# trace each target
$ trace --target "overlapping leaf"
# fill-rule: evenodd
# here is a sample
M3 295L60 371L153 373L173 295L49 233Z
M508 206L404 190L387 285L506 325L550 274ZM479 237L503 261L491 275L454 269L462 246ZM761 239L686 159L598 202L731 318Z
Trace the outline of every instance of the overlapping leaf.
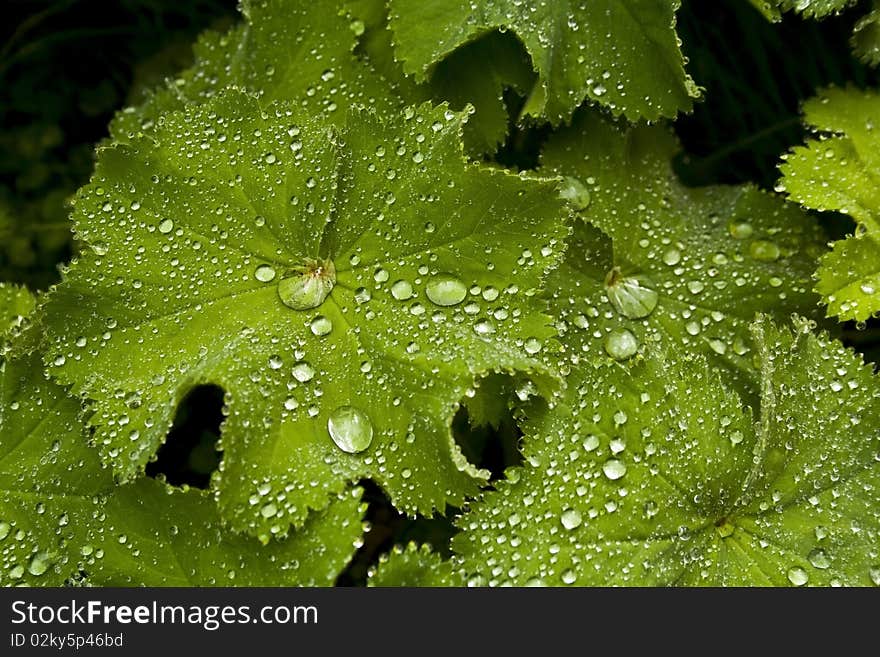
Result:
M463 585L464 581L460 579L460 575L453 569L451 562L442 560L439 555L431 551L427 545L418 546L414 543L410 543L404 548L395 548L391 553L382 556L378 565L369 574L368 585L374 587L433 587Z
M303 116L287 103L262 107L248 95L231 91L202 106L166 116L153 138L102 150L94 179L75 200L77 233L91 246L67 274L46 307L49 365L54 376L95 402L95 444L123 480L135 476L161 445L178 401L196 384L210 382L226 389L228 417L223 428L223 459L217 483L222 513L237 527L266 537L282 534L350 482L369 476L385 487L400 510L428 512L476 491L485 474L465 463L451 437L449 425L458 403L478 375L498 370L528 370L539 367L539 352L556 333L530 300L545 271L558 263L566 229L564 208L553 183L531 181L465 164L460 147L460 116L443 108L410 110L389 125L364 112L354 112L337 137L322 121Z
M526 113L558 123L568 120L576 109L587 97L631 119L673 116L679 111L689 110L699 90L686 73L675 30L675 13L679 6L678 0L605 0L590 2L566 0L525 3L508 0L390 0L391 20L397 55L406 72L421 80L427 79L431 69L457 49L492 30L512 31L522 42L531 57L539 78L526 107Z
M816 289L828 305L828 316L863 321L880 310L880 177L880 94L852 89L829 89L818 97L806 103L804 108L805 120L819 136L788 154L780 168L783 175L778 188L807 207L822 211L838 211L849 215L858 223L855 234L835 243L831 252L822 258L817 274Z
M852 45L857 56L866 63L873 66L880 66L880 6L875 2L874 9L859 20L854 29L852 39Z
M343 121L347 107L358 105L386 110L400 107L400 101L372 70L352 53L357 40L349 21L343 16L336 2L327 3L304 0L245 0L239 5L246 21L224 33L210 31L202 35L194 49L195 64L157 91L142 105L129 108L118 114L111 126L111 136L120 141L126 141L138 134L152 132L163 113L181 109L188 103L202 103L227 87L234 86L253 91L265 101L278 100L297 101L307 112L333 120Z
M505 90L512 89L524 97L534 85L535 79L528 56L523 50L521 43L511 34L489 34L458 49L432 69L429 79L420 84L404 74L403 68L393 55L392 33L387 23L387 13L384 0L350 0L345 4L360 33L361 50L368 61L393 88L394 92L410 104L431 100L437 102L448 101L454 109L462 109L467 105L474 106L474 114L465 126L463 134L466 150L475 156L495 152L507 135L509 127L509 109L504 97Z
M706 354L714 365L724 368L743 395L752 396L757 375L748 325L759 311L783 318L794 312L810 315L818 305L818 297L810 290L816 255L821 252L820 232L814 221L797 207L749 186L684 187L676 177L670 160L679 148L675 140L663 127L618 128L593 114L579 114L572 127L551 137L542 159L544 173L565 176L563 194L592 225L577 226L563 266L550 275L546 287L553 313L558 316L573 357L606 353L624 359L633 356L640 347L662 340L689 352Z
M855 0L750 0L752 4L771 20L779 20L782 12L795 11L809 18L822 18L834 13L837 13L855 4Z
M533 410L525 429L525 467L517 469L458 520L462 531L453 538L455 576L434 559L393 558L386 581L410 583L421 576L442 584L457 584L464 578L470 585L694 585L727 586L880 585L880 460L880 387L871 369L838 343L811 333L808 323L798 319L793 330L775 327L764 317L753 326L761 371L761 412L754 420L701 357L664 357L661 352L628 364L581 365L573 369L566 394L547 408Z
M309 517L302 529L286 540L263 547L256 539L237 536L222 527L214 501L202 491L174 489L150 478L118 487L100 462L97 451L88 446L81 404L45 377L39 355L0 356L0 585L32 584L46 586L85 582L92 585L330 585L348 561L361 534L359 491L349 491L326 510Z
M0 343L7 338L9 333L20 326L25 317L29 315L34 309L34 298L26 288L6 283L0 283Z

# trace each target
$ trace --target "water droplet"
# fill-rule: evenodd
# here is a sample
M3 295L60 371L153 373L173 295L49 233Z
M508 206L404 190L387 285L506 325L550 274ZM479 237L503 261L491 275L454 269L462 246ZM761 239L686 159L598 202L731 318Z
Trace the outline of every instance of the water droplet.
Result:
M614 458L610 458L604 463L602 467L603 472L608 479L613 480L617 480L623 477L627 470L627 465L622 461Z
M28 571L31 575L38 576L43 575L49 568L51 564L51 561L48 554L44 552L35 553L28 564Z
M524 349L528 355L534 355L540 352L543 346L541 341L534 337L530 337L525 341L524 345Z
M271 369L276 370L281 368L283 364L282 358L278 355L271 355L268 362Z
M10 534L11 530L11 526L9 522L2 521L0 524L0 540L4 539Z
M319 315L310 322L310 329L313 334L317 336L324 336L330 333L333 327L330 319L322 315Z
M295 364L292 369L292 374L296 380L302 383L310 381L315 376L315 370L307 361L300 361Z
M284 304L289 307L296 310L308 310L319 306L331 292L336 282L336 273L334 263L330 260L316 260L308 259L304 265L293 271L293 275L282 279L278 284L278 294Z
M876 565L869 568L869 576L872 582L876 586L880 586L880 565Z
M164 234L168 234L173 230L174 224L173 220L166 218L161 221L158 225L158 229L160 233Z
M369 417L362 411L352 406L341 406L333 411L328 420L328 431L335 444L343 451L350 454L361 452L368 448L371 443L373 435L373 428Z
M582 524L582 515L578 510L569 508L562 512L560 519L563 526L568 530L574 530Z
M564 584L570 585L574 583L577 579L577 573L572 569L570 568L565 570L561 574L561 579Z
M808 558L809 561L813 567L824 570L829 568L831 564L826 552L820 548L815 548L809 553Z
M739 240L746 239L753 234L753 229L750 223L744 222L732 222L729 226L729 231L732 237Z
M355 290L354 295L354 299L358 304L362 304L368 302L371 298L371 293L366 287L360 287Z
M402 279L394 282L391 287L391 293L394 298L402 301L411 298L413 294L413 289L411 283Z
M780 248L773 242L762 240L755 240L750 244L749 251L750 255L756 260L770 262L777 260L781 254Z
M679 263L681 259L681 254L679 250L674 248L671 248L666 250L663 254L662 259L665 264L669 266L673 266Z
M465 298L467 294L467 289L464 283L458 278L450 273L440 273L433 277L427 284L425 290L426 295L429 300L436 305L441 306L453 306L462 302Z
M591 199L590 192L580 180L572 177L565 177L561 186L559 195L563 200L567 201L577 210L584 210L589 206Z
M617 360L625 360L632 357L637 353L639 345L638 341L630 330L623 328L618 328L611 331L606 337L604 343L605 350L608 355Z
M635 277L623 277L619 268L615 267L608 274L605 279L606 291L610 302L617 312L629 319L638 319L646 317L654 310L658 302L658 293L645 286Z
M487 319L481 319L474 324L474 330L478 335L482 336L486 336L494 334L496 329L493 323Z
M262 264L256 268L254 276L259 282L271 282L276 276L276 270L271 266L267 264Z
M787 572L787 576L792 585L797 586L804 586L809 580L809 575L804 569L798 566L790 568Z

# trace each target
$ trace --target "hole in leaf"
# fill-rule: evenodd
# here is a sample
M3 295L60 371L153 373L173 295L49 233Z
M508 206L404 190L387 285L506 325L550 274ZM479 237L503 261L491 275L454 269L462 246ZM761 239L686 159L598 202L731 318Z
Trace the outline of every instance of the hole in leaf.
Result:
M364 490L363 500L368 503L366 518L371 530L365 533L364 541L347 567L336 580L336 586L362 586L366 584L368 571L378 564L381 555L390 551L394 545L402 545L412 542L431 545L434 551L447 558L451 556L450 539L458 531L454 526L452 520L459 512L458 508L448 507L446 515L438 514L432 517L419 516L413 517L404 515L395 509L387 495L377 484L370 480L363 480L358 483Z
M224 390L216 385L199 385L188 393L178 406L173 425L164 444L159 448L155 460L147 465L146 474L151 477L160 478L175 486L187 485L203 489L208 487L213 472L217 469L222 455L216 447L220 432L220 426L224 418L223 413Z
M474 396L464 400L452 423L453 435L462 453L473 466L490 471L492 481L503 478L506 468L522 464L523 459L520 449L522 434L514 418L517 394L522 394L527 382L503 374L493 374L481 380Z

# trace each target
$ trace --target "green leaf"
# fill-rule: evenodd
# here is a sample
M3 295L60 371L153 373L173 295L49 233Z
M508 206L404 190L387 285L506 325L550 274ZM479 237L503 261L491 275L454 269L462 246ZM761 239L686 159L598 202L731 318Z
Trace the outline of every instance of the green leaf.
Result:
M808 18L815 18L820 19L832 14L838 13L855 4L857 0L750 0L751 3L769 19L778 21L781 17L779 12L795 11Z
M854 29L852 43L856 55L864 62L875 67L880 65L880 6L875 4L875 8L858 21Z
M0 283L0 344L16 329L21 326L24 319L33 311L35 303L34 297L26 288L7 283Z
M457 522L462 531L453 538L454 566L473 584L678 585L880 585L880 557L876 548L880 534L880 438L880 385L871 368L839 343L811 333L807 322L798 319L793 330L775 327L764 316L753 327L761 376L761 412L755 421L702 358L658 351L626 363L582 364L573 368L566 393L546 408L533 408L526 427L525 467L513 471Z
M874 126L880 124L880 97L877 93L850 89L829 89L804 105L805 122L819 133L817 137L787 154L780 168L782 178L777 189L809 208L821 211L838 211L850 215L858 224L855 234L835 243L831 252L822 258L817 273L816 290L828 305L827 314L845 320L863 321L880 310L880 194L877 187L880 179L880 139Z
M330 585L348 561L361 534L359 491L349 492L325 511L309 517L302 529L284 541L264 547L255 539L238 536L223 528L212 496L202 491L174 489L154 480L146 479L115 487L110 471L102 467L97 452L87 445L81 404L45 378L39 356L32 355L0 361L0 584L60 585L71 580L100 586L287 585Z
M810 289L816 254L821 253L821 232L810 217L794 205L749 186L716 186L687 189L677 178L670 162L680 147L665 128L641 126L623 130L590 112L577 116L572 127L553 135L544 149L542 173L565 176L561 192L591 225L577 225L563 265L549 276L546 287L552 311L566 335L570 358L608 354L622 359L633 355L636 349L662 340L686 351L705 354L713 365L724 368L740 393L752 396L757 375L748 325L760 311L783 319L793 312L810 315L820 300Z
M448 101L453 109L460 110L473 105L474 113L465 126L463 134L466 150L474 156L494 153L507 136L509 128L509 111L503 96L506 89L513 89L524 97L536 82L530 61L521 44L512 34L491 33L461 47L434 67L428 79L420 84L405 74L403 68L393 55L393 36L389 26L384 0L351 0L345 4L350 14L359 24L361 50L368 61L393 87L396 93L408 103L413 104L428 100L436 102Z
M460 47L495 29L513 31L529 53L539 78L525 109L526 114L546 118L555 124L568 121L577 107L588 97L629 119L670 117L682 110L688 111L700 91L684 70L684 59L680 51L675 30L675 13L679 6L678 0L602 0L586 3L561 0L556 2L524 3L507 0L389 0L397 56L406 72L420 80L427 79L433 67Z
M220 507L233 526L262 536L282 535L351 482L368 476L384 487L399 510L428 512L476 492L488 474L468 465L451 438L450 421L474 380L494 371L533 370L540 381L546 371L537 350L550 348L555 331L531 298L547 269L559 263L567 216L553 181L538 182L464 163L460 142L461 117L442 107L411 109L388 125L367 112L354 111L337 136L319 119L305 118L287 103L264 106L242 92L228 92L202 106L166 116L154 135L101 151L94 179L76 198L74 215L78 233L90 246L52 294L44 312L52 375L95 403L95 441L105 460L123 480L137 476L164 439L178 403L194 385L210 382L226 389L228 414L222 434L223 459L217 482Z
M418 546L414 543L409 543L405 548L397 546L391 553L382 556L377 567L370 571L367 584L371 587L435 587L464 586L464 580L454 571L450 562L444 560L437 554L431 551L428 545Z
M203 103L227 87L236 86L257 93L264 102L275 100L295 100L309 113L323 116L337 123L344 120L346 107L361 105L386 110L397 109L401 103L374 72L353 54L356 38L349 21L336 11L328 11L326 4L301 0L245 0L239 5L246 21L224 33L209 31L201 36L194 49L195 63L138 107L129 108L118 114L111 125L113 139L125 142L139 134L151 134L163 113L181 109L188 103Z

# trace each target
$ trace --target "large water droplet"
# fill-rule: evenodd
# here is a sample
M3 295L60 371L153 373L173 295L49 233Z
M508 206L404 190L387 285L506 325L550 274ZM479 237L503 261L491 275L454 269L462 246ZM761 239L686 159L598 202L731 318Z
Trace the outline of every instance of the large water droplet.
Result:
M315 375L315 370L308 362L300 361L295 364L292 369L292 373L295 379L300 382L303 383L310 381Z
M562 199L567 201L577 210L584 210L589 206L591 198L589 191L581 181L572 177L565 177L561 186L559 195Z
M38 576L42 575L49 569L51 562L49 555L44 552L35 553L28 564L28 571L31 575Z
M627 470L627 465L622 461L614 458L610 458L604 463L602 467L603 472L608 479L615 480L622 478L625 474Z
M749 251L750 255L756 260L770 262L777 260L781 256L781 251L778 245L773 242L762 240L755 240L750 244Z
M278 294L284 304L289 307L296 310L307 310L320 306L332 290L336 281L336 271L332 260L315 260L309 259L303 266L293 270L293 275L282 279L278 284Z
M408 281L400 279L394 282L391 287L391 293L394 298L398 300L406 300L412 297L413 291L412 285Z
M607 336L604 342L604 347L609 356L617 360L625 360L632 357L637 353L639 346L638 341L630 330L623 328L618 328L611 331Z
M310 329L313 334L317 336L324 336L330 333L333 327L331 320L323 315L319 315L310 322Z
M161 221L158 225L158 229L160 233L164 234L168 234L173 230L174 224L173 220L166 218Z
M792 585L797 586L803 586L809 582L809 575L804 569L799 566L791 567L787 572L787 576Z
M560 519L563 526L568 530L574 530L582 524L582 515L578 510L569 508L562 512Z
M276 276L276 270L271 265L263 264L257 267L253 276L260 282L271 282Z
M427 284L425 290L426 295L429 300L436 305L441 306L453 306L462 302L465 298L467 294L467 288L463 282L451 273L440 273L433 277Z
M606 292L610 302L617 312L629 319L638 319L646 317L656 308L658 301L658 296L657 292L646 286L635 277L623 277L619 268L614 267L605 278Z
M373 428L369 417L362 411L352 406L341 406L333 411L328 420L328 431L335 444L343 451L350 454L358 453L368 448L371 443L373 435Z
M818 569L829 569L831 562L824 549L819 548L815 548L808 554L808 559L812 566Z

